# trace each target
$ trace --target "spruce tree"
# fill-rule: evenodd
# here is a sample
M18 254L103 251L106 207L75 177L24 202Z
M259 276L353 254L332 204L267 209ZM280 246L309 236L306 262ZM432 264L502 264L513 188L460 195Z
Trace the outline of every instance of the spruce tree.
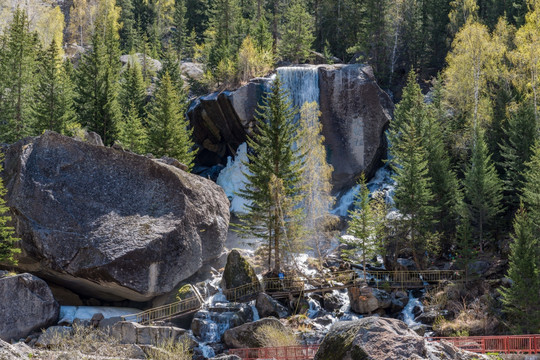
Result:
M507 197L506 202L512 211L515 211L519 205L519 199L524 183L524 175L526 171L526 164L531 158L534 144L537 132L537 127L532 107L529 104L525 103L520 105L517 111L508 119L508 123L505 129L506 139L500 145L503 159L504 179L505 190Z
M15 248L15 243L19 240L15 236L15 231L12 226L8 225L11 221L11 217L9 215L9 209L6 205L5 197L8 191L5 189L1 175L3 171L2 164L4 160L4 155L0 152L0 263L9 264L16 264L17 262L13 255L20 253L20 249Z
M96 23L96 30L92 37L92 49L84 55L82 60L77 69L76 106L81 125L85 126L88 130L94 131L100 135L104 143L108 145L112 144L116 138L119 124L121 120L121 110L118 100L120 69L121 65L119 59L120 54L118 28L119 9L115 5L114 0L102 0Z
M523 207L517 213L514 222L514 229L513 242L510 246L511 253L509 260L509 266L507 277L513 281L509 288L500 288L502 296L503 310L508 317L510 326L516 334L526 334L537 333L540 329L540 304L538 300L538 295L540 291L540 275L538 257L538 241L537 232L532 221Z
M148 138L147 131L143 124L139 115L139 111L133 102L131 103L126 114L124 115L123 120L119 130L118 139L124 147L138 154L142 154L146 152L148 144Z
M38 83L34 95L34 101L32 104L32 110L35 132L39 134L46 130L52 130L61 134L67 134L68 124L74 122L75 116L73 105L73 90L70 76L66 71L66 65L64 65L58 44L53 40L47 49L42 55L38 67Z
M185 115L187 103L181 100L178 94L169 74L166 72L160 81L155 94L155 98L150 108L149 115L149 150L156 156L166 156L174 158L184 164L190 169L192 168L195 155L193 140L191 139L192 133Z
M402 139L392 146L394 158L393 162L395 174L393 178L397 184L394 197L395 204L401 215L399 222L400 235L407 239L413 254L414 261L419 269L423 268L422 256L430 247L434 247L434 234L432 233L434 208L431 204L434 198L431 189L432 185L429 173L426 150L422 146L420 134L414 121L402 125L400 129Z
M502 185L487 149L483 134L480 130L476 129L475 134L475 140L469 165L465 173L464 184L464 195L473 232L476 238L481 251L483 251L489 237L490 233L495 227L494 219L502 210Z
M533 148L533 152L530 161L526 163L527 169L524 175L524 184L522 194L522 200L525 206L528 211L528 215L532 220L535 225L535 231L540 231L540 142L537 140Z
M358 183L360 190L355 199L355 209L349 212L350 218L347 234L353 236L353 240L342 239L341 241L353 246L357 249L361 250L362 254L362 262L364 278L367 280L366 265L368 258L381 253L380 243L377 238L380 233L380 228L385 225L382 220L385 214L380 214L375 204L375 200L370 200L370 192L367 186L365 175L362 173Z
M283 59L292 61L298 63L305 61L311 58L312 45L314 40L313 29L313 19L298 0L295 0L290 6L285 14L285 20L284 27L282 31L282 38L279 44L279 51L280 55Z
M174 17L173 19L175 28L172 37L172 43L179 59L181 59L187 54L186 49L186 39L188 35L187 30L187 23L186 14L187 10L185 0L175 0L175 4Z
M137 114L140 119L143 119L146 115L145 104L146 106L146 87L144 82L140 64L136 56L137 55L131 55L126 68L124 72L119 95L119 100L124 116L129 112L132 106L137 110Z
M169 47L165 47L162 53L162 69L159 71L158 76L161 80L165 73L168 73L174 86L179 95L183 95L184 91L184 82L181 75L180 65L180 61L177 54Z
M302 210L298 205L302 200L301 196L302 166L301 155L294 146L298 139L297 125L294 120L296 111L292 107L287 93L282 87L281 80L277 76L272 85L270 92L265 95L256 112L256 130L252 137L248 139L248 146L253 150L248 155L249 161L246 165L251 173L246 175L247 181L246 188L238 193L250 203L246 207L246 215L241 215L241 225L240 230L245 234L263 239L267 241L269 252L268 263L269 269L280 270L281 266L281 254L298 233L299 226L302 222L301 215Z
M35 81L36 62L39 46L39 41L36 33L30 32L30 25L26 11L17 8L5 36L4 45L5 54L3 59L4 65L3 94L0 100L0 141L10 143L18 140L33 133L30 103L31 105Z

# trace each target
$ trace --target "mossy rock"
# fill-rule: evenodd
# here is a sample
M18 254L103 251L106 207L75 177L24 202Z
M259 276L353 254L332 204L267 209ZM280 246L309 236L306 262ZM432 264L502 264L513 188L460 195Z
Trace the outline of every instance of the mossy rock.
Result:
M186 284L179 289L176 296L176 300L179 301L194 297L196 296L196 293L194 289L191 284Z
M260 283L253 268L245 258L236 250L232 250L228 256L223 276L222 286L226 289L230 289L253 283L258 284Z

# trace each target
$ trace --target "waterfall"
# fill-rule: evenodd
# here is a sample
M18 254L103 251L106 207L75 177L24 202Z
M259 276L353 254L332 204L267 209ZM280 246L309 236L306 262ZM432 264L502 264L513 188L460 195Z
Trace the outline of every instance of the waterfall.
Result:
M319 105L319 81L318 68L313 66L305 67L298 66L296 67L281 67L277 69L277 73L284 87L289 93L289 97L294 107L299 110L305 102L315 102Z
M247 143L242 143L237 150L235 159L233 161L232 157L228 157L227 165L220 173L217 179L217 184L221 186L224 190L231 203L230 208L231 211L238 214L245 212L245 207L250 202L237 194L240 190L245 188L246 178L246 174L250 174L249 170L245 164L248 162L247 151Z

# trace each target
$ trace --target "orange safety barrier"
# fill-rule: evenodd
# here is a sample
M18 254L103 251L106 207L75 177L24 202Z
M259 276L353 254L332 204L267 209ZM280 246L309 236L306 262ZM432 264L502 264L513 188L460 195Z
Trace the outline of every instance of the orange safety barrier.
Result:
M298 346L276 347L253 348L235 349L230 349L229 354L238 356L244 360L268 359L283 360L312 360L317 352L319 345L313 345L309 346Z
M513 353L520 354L536 354L540 353L540 335L517 335L513 336L488 336L466 337L430 337L426 340L433 341L439 341L444 340L452 344L461 349L479 353L502 353L509 354Z

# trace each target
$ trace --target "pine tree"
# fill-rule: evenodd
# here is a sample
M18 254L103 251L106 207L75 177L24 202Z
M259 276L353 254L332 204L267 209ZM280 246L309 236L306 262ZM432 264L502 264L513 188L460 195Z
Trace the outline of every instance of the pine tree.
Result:
M143 119L146 115L146 111L145 107L146 103L146 87L144 82L140 64L137 57L135 55L131 55L123 75L119 97L119 102L125 117L133 105L137 111L138 118Z
M300 186L302 174L302 167L301 154L293 148L298 139L297 126L294 121L295 111L291 106L287 92L283 90L280 79L276 77L269 93L265 95L257 110L256 120L257 124L253 137L248 140L248 146L253 150L248 156L249 161L246 165L251 173L247 174L247 184L245 189L241 191L240 195L251 203L246 206L246 215L241 215L241 225L240 230L245 234L267 240L269 252L268 265L272 269L272 250L273 252L273 269L279 271L281 267L281 254L290 242L295 240L294 236L299 233L298 228L302 221L300 214L302 210L298 205L302 199Z
M165 47L163 51L162 60L162 68L159 72L157 77L161 79L165 73L168 73L179 95L183 95L185 91L184 86L184 82L181 75L180 66L180 60L175 52L169 47Z
M299 131L300 135L297 144L298 148L304 150L303 161L302 190L304 194L304 200L302 204L305 215L305 228L308 235L315 240L315 247L322 263L321 244L323 236L322 234L321 223L329 213L334 202L334 199L331 194L332 187L331 182L333 167L327 163L327 153L324 144L324 138L321 133L322 131L322 125L319 119L321 114L317 102L306 103L302 107L300 111L300 127Z
M59 45L53 40L47 50L42 54L40 62L38 66L38 82L32 105L35 132L39 134L46 130L52 130L61 134L67 134L68 123L74 122L75 116L73 105L73 90L70 77L66 72L66 65L64 65L59 49Z
M30 107L35 80L35 72L39 41L37 35L29 30L30 25L26 11L17 8L6 35L5 44L4 68L6 77L3 82L4 94L0 100L0 141L10 143L32 134L31 111Z
M382 220L384 214L378 213L378 209L374 205L375 201L370 199L370 192L367 186L365 175L362 173L358 183L360 187L360 191L355 198L355 209L349 212L350 218L347 234L353 236L353 240L342 239L341 241L353 246L357 249L361 250L362 254L362 260L364 279L367 279L366 267L367 259L381 252L380 244L377 237L380 233L380 229L384 224Z
M414 121L401 125L401 135L402 139L398 144L393 143L394 167L395 174L394 179L397 184L394 197L395 204L401 215L399 226L402 236L407 239L412 250L415 263L419 269L423 268L421 258L429 247L434 246L434 234L430 231L433 227L433 216L434 210L431 204L433 199L431 179L428 174L429 170L426 151L421 144L420 134Z
M155 94L155 98L151 106L149 114L149 147L154 156L166 156L174 158L184 164L190 169L192 168L195 155L193 140L191 139L192 131L185 116L186 106L186 102L181 100L171 79L167 72L160 81Z
M299 63L304 61L310 59L311 55L312 45L314 40L313 29L313 19L299 1L294 1L285 14L285 21L282 38L279 44L279 50L280 56L284 59Z
M131 103L120 127L118 139L123 146L132 151L138 154L142 154L146 152L148 144L148 137L146 128L143 125L137 108L135 104Z
M119 30L119 8L115 6L115 0L101 0L96 25L96 30L92 37L92 50L84 55L82 61L77 70L77 80L76 107L81 125L99 134L105 144L109 145L113 143L117 135L118 125L121 120L121 109L118 102L120 67L119 55L120 57L118 28Z
M9 209L6 205L6 201L4 199L8 191L4 187L1 175L3 171L2 164L4 160L4 155L0 152L0 263L9 264L16 264L17 262L13 255L20 253L20 249L14 247L16 242L20 239L15 238L15 231L13 227L8 225L11 221L11 217L9 215Z
M476 129L475 134L475 140L469 165L465 173L464 184L464 192L465 202L468 209L469 219L473 228L473 233L477 239L480 251L484 250L490 232L495 226L494 222L495 218L502 210L501 199L502 201L502 185L487 149L483 134L480 130Z
M536 231L540 231L540 142L537 140L533 148L533 152L530 161L526 163L527 169L524 175L524 183L522 195L522 200L525 206L528 211L528 215L534 223Z
M537 125L534 116L534 111L528 103L522 103L517 110L509 119L505 132L507 139L500 144L503 161L505 190L507 195L507 203L513 213L519 205L519 199L524 183L524 176L526 169L526 164L531 158L534 144L537 132Z
M538 295L540 291L540 275L538 257L538 242L537 233L531 220L526 211L522 207L516 215L514 222L514 229L513 242L510 246L511 253L509 260L509 266L507 277L513 281L509 288L501 288L500 292L502 296L503 310L508 316L510 326L516 334L526 334L537 333L540 329L540 304L538 301Z
M187 10L185 0L175 0L174 24L175 28L172 37L172 43L179 59L186 55L186 47L187 27L186 14Z
M463 202L460 202L459 209L460 216L459 223L457 226L457 246L456 250L457 260L457 265L465 271L465 281L468 282L469 278L469 266L475 259L477 255L474 242L471 225L469 220L468 211Z
M118 0L117 3L121 10L119 22L123 24L119 31L120 41L121 48L126 52L131 53L135 48L136 40L138 36L137 32L136 25L134 10L133 0Z

